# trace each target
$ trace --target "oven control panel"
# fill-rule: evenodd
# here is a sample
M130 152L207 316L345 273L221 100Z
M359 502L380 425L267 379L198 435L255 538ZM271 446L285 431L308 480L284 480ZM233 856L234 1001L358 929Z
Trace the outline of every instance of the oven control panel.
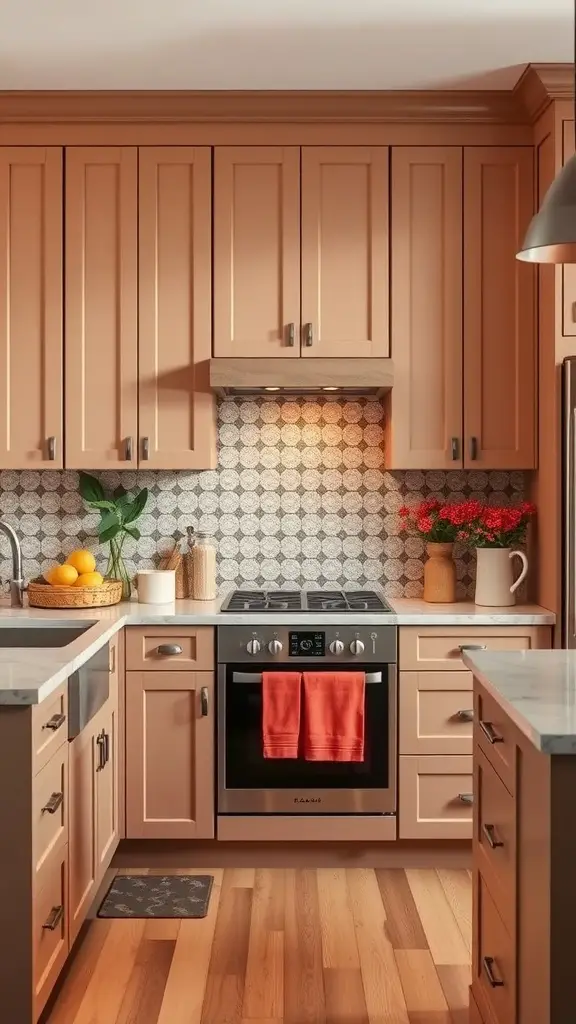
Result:
M217 628L218 663L294 663L310 661L330 663L395 663L397 659L397 628L392 625L370 627L335 625L316 629L255 625L254 627L244 626L223 626Z

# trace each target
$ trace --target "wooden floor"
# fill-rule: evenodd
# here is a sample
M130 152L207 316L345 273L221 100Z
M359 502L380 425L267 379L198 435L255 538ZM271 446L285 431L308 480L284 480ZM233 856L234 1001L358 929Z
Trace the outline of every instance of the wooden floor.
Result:
M202 921L91 921L46 1019L51 1024L466 1024L471 946L471 878L466 870L276 869L193 869L216 876L208 916Z

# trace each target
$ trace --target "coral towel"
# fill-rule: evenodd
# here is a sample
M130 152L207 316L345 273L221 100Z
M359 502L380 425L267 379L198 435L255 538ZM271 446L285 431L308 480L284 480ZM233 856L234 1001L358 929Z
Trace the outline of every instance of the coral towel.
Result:
M364 672L307 672L303 673L305 710L304 746L304 758L309 761L360 762L364 760L365 678Z
M264 758L297 758L300 727L301 697L301 674L297 672L263 672L263 712L262 725Z

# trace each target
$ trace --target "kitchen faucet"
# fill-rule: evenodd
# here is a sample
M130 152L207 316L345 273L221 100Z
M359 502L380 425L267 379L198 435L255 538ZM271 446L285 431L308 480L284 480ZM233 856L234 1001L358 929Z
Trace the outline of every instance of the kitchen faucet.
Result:
M12 578L10 581L10 595L12 607L22 607L23 603L23 595L25 588L24 581L22 575L22 555L20 543L16 533L10 524L0 520L0 532L4 533L8 538L10 544L12 556Z

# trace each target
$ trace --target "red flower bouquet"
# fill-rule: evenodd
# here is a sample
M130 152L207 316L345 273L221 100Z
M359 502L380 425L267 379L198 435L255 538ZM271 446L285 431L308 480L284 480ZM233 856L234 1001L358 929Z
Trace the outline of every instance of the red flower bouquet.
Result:
M449 504L443 503L432 497L414 507L404 506L399 510L403 523L403 528L420 535L426 543L452 543L458 539L461 531L470 518L469 507L471 503L467 501Z
M468 501L467 506L467 513L457 534L457 539L472 547L493 548L510 548L524 543L528 524L536 509L532 503L525 502L512 506L492 506L476 501Z

